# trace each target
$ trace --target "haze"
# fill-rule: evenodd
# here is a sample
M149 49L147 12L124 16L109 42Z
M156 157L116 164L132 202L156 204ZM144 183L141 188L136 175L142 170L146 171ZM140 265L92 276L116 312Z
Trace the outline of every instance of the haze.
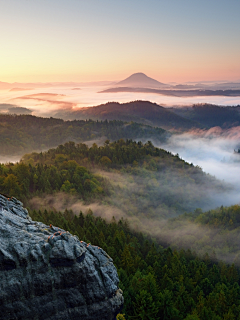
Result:
M174 154L178 153L184 160L199 166L206 172L234 186L234 189L223 196L219 197L215 197L216 201L215 206L219 206L222 205L227 206L240 203L240 199L239 195L240 185L239 177L240 173L240 154L234 154L234 150L238 149L240 138L240 128L238 127L226 130L217 127L209 130L201 130L189 132L179 135L173 135L168 141L168 142L161 147L174 153Z
M72 90L76 87L51 87L19 91L17 90L13 91L8 89L6 90L0 90L1 103L4 107L1 106L1 112L20 113L27 113L27 111L22 109L17 112L17 109L13 109L9 110L9 108L16 107L27 108L31 114L39 116L59 116L59 112L66 110L70 111L78 108L95 106L112 101L116 101L122 103L137 100L142 100L154 102L166 107L191 105L195 103L209 103L221 105L227 105L231 106L240 104L240 97L225 97L221 96L201 97L173 97L150 93L132 92L100 93L98 92L109 86L101 86L81 86L80 90Z
M0 4L1 47L0 58L0 113L29 114L38 116L68 118L68 113L78 108L95 106L112 101L123 103L136 100L150 101L166 107L174 106L178 107L200 103L210 103L225 106L233 106L240 105L240 25L239 20L240 2L234 0L204 1L176 0L169 1L157 0L146 1L140 0L124 1L96 0L82 1L72 0L30 1L8 0ZM192 131L174 135L164 144L155 145L175 153L185 160L201 167L208 173L232 186L223 194L210 194L212 202L208 205L203 204L202 208L207 209L222 205L232 205L240 202L239 195L240 155L233 155L233 150L239 146L240 127L229 129L213 128L209 131L205 130ZM134 185L124 176L114 175L107 177L117 185L122 178L127 189L120 194L119 198L111 199L113 206L101 205L95 203L91 205L94 213L111 219L113 213L116 217L127 216L126 199L131 203L131 198L136 199L136 212L140 212L142 204L138 197L139 186L148 184L147 180L136 180ZM143 90L159 86L167 90L200 90L201 94L206 90L239 90L228 95L220 94L185 96L169 96L155 92L145 92ZM159 225L153 233L154 220L146 223L145 218L139 219L134 214L129 220L143 231L151 231L154 236L159 235ZM131 83L125 79L136 73L142 73L150 78L147 86L139 82ZM185 189L178 186L182 183L186 187L182 179L165 186L176 196ZM77 211L88 208L79 200L69 198L69 207ZM192 192L197 195L207 193L205 189L198 189L193 185L189 185L184 196ZM57 195L53 203L59 210L64 209L65 201L60 202ZM0 157L0 162L18 161L20 157ZM161 208L155 213L166 219L168 211ZM120 85L128 87L120 92L111 91ZM47 205L38 199L32 199L36 206ZM156 175L157 182L164 181L164 176ZM129 88L142 89L137 92L128 92ZM153 198L143 203L148 208ZM54 194L44 200L51 202ZM196 209L192 207L186 210Z

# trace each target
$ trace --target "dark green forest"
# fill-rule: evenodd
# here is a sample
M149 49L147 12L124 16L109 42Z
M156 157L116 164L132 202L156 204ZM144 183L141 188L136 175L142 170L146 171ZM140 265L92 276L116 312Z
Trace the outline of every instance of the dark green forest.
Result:
M229 207L221 207L204 212L200 209L196 209L191 213L186 213L184 214L169 220L166 225L162 228L159 237L163 242L166 238L171 247L180 248L184 247L193 250L202 255L208 253L214 260L218 259L222 259L230 263L234 263L238 266L240 266L240 205L234 205Z
M97 199L117 208L129 216L168 218L178 214L191 211L198 207L205 208L211 204L211 193L223 193L228 187L213 177L203 172L201 168L188 163L167 151L154 147L151 141L144 143L121 139L111 143L106 139L104 146L98 146L94 144L90 147L81 143L69 142L43 153L35 153L27 154L23 157L21 166L26 168L25 180L17 177L17 182L21 185L26 185L21 187L24 195L32 196L37 194L61 191L76 195L85 200ZM2 172L2 189L6 184L5 180L10 173L14 174L18 165L9 165ZM80 177L78 171L84 171L83 167L93 176L90 183L86 174ZM88 188L84 187L87 183L91 184Z
M117 268L120 280L120 287L123 291L125 300L123 312L126 319L159 320L179 320L183 319L190 320L218 320L222 319L227 320L240 319L240 290L239 281L240 271L233 265L227 265L221 262L213 262L206 253L201 259L195 253L188 250L177 251L163 246L159 243L144 235L130 230L128 222L122 219L117 222L114 217L110 223L99 217L95 218L90 210L85 216L82 212L77 216L71 211L65 210L65 212L44 211L33 211L29 213L33 220L41 221L46 224L53 224L76 235L85 242L100 246L112 257ZM124 318L119 316L119 320Z
M97 175L91 174L85 167L78 165L75 161L69 160L71 161L66 161L57 166L51 166L39 164L35 166L27 165L21 162L16 164L0 165L0 186L2 192L10 196L15 196L24 201L25 200L33 195L44 194L51 193L55 191L60 191L72 194L78 194L83 199L96 198L102 195L108 194L108 184L105 179Z
M97 139L103 137L105 137L111 140L116 140L121 138L136 139L144 138L145 139L152 137L157 140L162 141L166 138L166 131L160 128L129 122L129 123L121 121L109 121L105 120L101 121L83 120L65 121L60 119L50 118L43 118L30 115L12 115L0 114L0 145L1 155L22 155L27 152L31 152L34 150L44 150L66 142L70 140L80 142Z
M212 127L219 126L222 128L228 128L236 126L239 126L240 122L239 106L221 106L209 104L194 104L196 105L186 107L178 108L171 108L170 110L176 114L192 121L196 121L197 122L206 128L210 128Z
M94 143L90 148L83 143L68 142L45 152L26 154L19 163L0 164L0 192L21 199L28 208L33 220L55 225L76 235L85 242L100 246L112 257L117 268L125 300L124 309L117 319L140 319L144 320L163 319L203 320L208 319L240 319L240 269L240 239L237 235L240 227L240 206L226 207L204 211L194 208L210 204L210 192L220 193L227 191L229 187L206 173L200 168L186 162L176 155L156 147L149 141L145 143L121 139L112 143L107 139L102 147ZM44 207L45 196L57 197L59 192L75 198L91 207L92 202L104 207L117 208L129 218L117 221L113 218L110 223L99 217L95 217L90 209L84 214L67 209L62 213L53 208L46 210L34 210L30 199L39 197ZM133 223L137 218L144 233L133 231ZM155 228L149 233L149 225L144 225L146 221L153 223Z

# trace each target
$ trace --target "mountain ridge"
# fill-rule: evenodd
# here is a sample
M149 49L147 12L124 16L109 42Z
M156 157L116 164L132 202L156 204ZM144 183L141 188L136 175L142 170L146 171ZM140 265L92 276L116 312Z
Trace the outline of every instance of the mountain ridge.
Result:
M79 119L106 120L113 120L132 121L153 126L157 126L162 128L166 130L183 130L202 127L198 122L187 119L155 103L149 101L137 100L136 101L126 102L128 103L110 102L105 103L98 106L82 108L70 113L69 116L72 119ZM56 117L59 117L59 114L56 114Z

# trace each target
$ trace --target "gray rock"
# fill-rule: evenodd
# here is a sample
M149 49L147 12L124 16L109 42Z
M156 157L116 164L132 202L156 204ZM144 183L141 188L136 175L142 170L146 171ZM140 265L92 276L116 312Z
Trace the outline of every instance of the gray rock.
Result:
M89 245L69 233L57 227L47 226L40 222L32 221L28 214L27 210L22 207L22 203L14 198L8 199L0 194L0 319L9 320L15 319L54 320L68 319L89 320L113 320L124 304L122 292L118 287L119 279L111 258L101 248Z

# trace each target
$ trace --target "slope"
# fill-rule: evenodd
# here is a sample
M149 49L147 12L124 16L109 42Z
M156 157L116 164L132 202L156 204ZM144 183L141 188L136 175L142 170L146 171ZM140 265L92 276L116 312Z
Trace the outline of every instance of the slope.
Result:
M233 107L225 106L227 107L208 104L197 104L199 105L194 105L190 107L175 108L171 108L171 111L180 116L192 121L196 121L204 126L209 127L219 126L223 128L227 128L235 126L239 126L240 122L240 106Z
M83 144L76 144L70 142L43 153L34 153L25 155L22 160L26 164L2 166L0 177L0 188L7 194L13 191L13 184L8 183L13 180L12 174L16 175L15 182L20 181L19 174L23 171L26 178L16 189L15 195L19 189L19 196L24 193L31 197L45 193L62 191L75 197L75 201L81 206L82 199L87 206L97 201L99 213L104 216L110 208L120 216L133 216L138 219L147 218L154 218L159 219L172 217L185 212L189 212L198 207L208 208L214 206L214 195L223 193L228 189L226 185L213 177L204 173L201 169L180 159L178 155L174 155L162 149L156 148L149 142L144 144L130 140L121 140L111 143L107 140L105 145L98 147L95 143L90 148ZM46 204L59 206L65 197L52 195L52 201L46 200ZM41 202L45 202L45 197Z
M163 87L164 88L169 86L165 84L158 81L154 79L149 77L143 73L135 73L133 74L127 78L117 83L116 82L116 86L126 86L135 87L154 88L159 88Z
M95 122L91 120L68 121L64 121L60 119L50 118L43 118L30 115L21 115L17 116L11 115L0 115L0 144L1 156L5 156L22 155L27 152L31 152L37 150L42 150L56 146L70 140L80 142L96 139L104 138L103 142L107 138L113 140L123 138L138 139L140 138L149 139L153 136L155 140L162 141L165 139L167 132L160 128L154 128L149 126L131 122L132 123L125 123L122 121L101 121Z
M198 128L202 126L196 122L182 117L159 105L148 101L134 101L126 103L111 102L94 107L84 108L81 109L72 113L72 117L79 119L86 119L90 118L94 120L106 120L104 119L112 120L133 121L163 128L169 130L179 130L177 131L186 130L192 128Z

